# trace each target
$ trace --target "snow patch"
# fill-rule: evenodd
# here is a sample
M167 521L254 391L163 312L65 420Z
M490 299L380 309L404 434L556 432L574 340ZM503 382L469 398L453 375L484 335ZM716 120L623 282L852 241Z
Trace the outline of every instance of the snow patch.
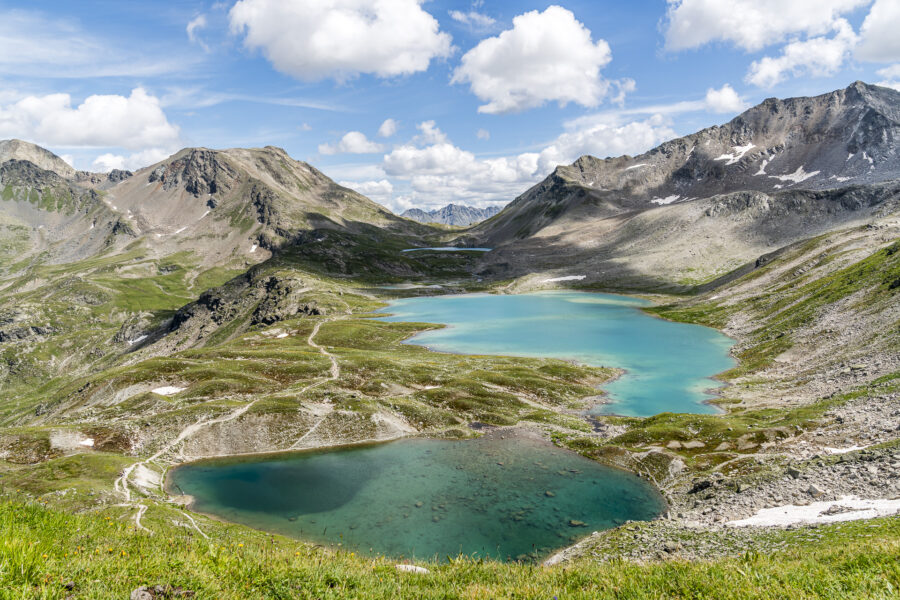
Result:
M863 158L866 160L872 165L874 164L874 160L869 156L868 156L866 152L863 152Z
M187 389L183 387L171 386L161 386L163 387L156 388L152 390L153 393L164 396L169 396L174 395L181 392Z
M587 277L583 275L578 275L576 276L565 276L547 279L543 280L543 283L557 282L564 281L578 281L582 280Z
M726 165L731 165L736 163L742 159L745 154L755 147L755 144L750 143L745 146L737 146L733 147L734 153L724 154L714 159L715 161L727 160Z
M149 336L145 335L137 336L139 337L126 341L130 345L134 345L139 343L145 340Z
M85 439L80 441L79 444L80 446L89 447L93 447L95 443L93 438L87 438Z
M208 210L204 212L198 220L200 220L204 218L204 217L210 213L210 210Z
M804 167L800 166L794 173L783 175L770 175L768 176L783 181L789 181L794 184L799 183L817 175L821 172L819 171L814 171L809 173L805 172Z
M854 154L855 153L849 153L847 158L846 160L848 161L853 158Z
M176 235L186 230L188 228L186 227L182 227L173 233L173 235Z
M765 176L767 175L765 171L765 169L768 163L768 159L764 159L759 169L754 175L757 176Z
M829 178L832 179L836 180L839 182L844 182L848 181L852 179L852 177L845 177L833 175Z
M252 244L252 245L249 251L250 253L254 253L258 246L257 244Z
M867 446L852 446L844 448L834 448L826 447L822 449L828 454L845 454L847 453L865 449Z
M626 171L642 167L647 166L647 163L642 163L634 165L628 167L624 169Z
M885 499L861 499L855 496L844 496L837 500L813 502L805 506L791 505L762 509L753 516L745 519L730 521L726 525L734 527L755 526L783 526L797 524L819 524L872 518L891 515L900 512L900 499L891 500Z
M664 198L655 198L651 199L651 203L661 205L665 205L670 204L676 201L680 198L680 195L671 195Z
M285 332L281 333L277 334L279 335L274 336L279 339L285 338L289 336L289 334Z

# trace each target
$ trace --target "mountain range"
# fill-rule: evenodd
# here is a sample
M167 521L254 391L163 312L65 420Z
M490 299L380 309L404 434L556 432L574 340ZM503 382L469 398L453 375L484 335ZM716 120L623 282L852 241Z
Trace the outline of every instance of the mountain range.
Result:
M491 217L462 230L434 227L406 217L452 225L483 218L496 210L451 205L437 211L396 215L278 148L228 149L189 148L137 172L118 171L102 174L77 171L46 149L18 140L0 141L0 339L42 338L36 331L91 330L77 356L107 357L151 345L155 354L204 343L221 328L235 335L265 318L252 312L276 295L295 308L306 306L293 291L305 286L267 281L271 265L289 264L325 276L391 281L476 276L484 281L508 280L525 287L556 279L615 289L682 292L709 287L801 241L897 212L900 201L900 166L896 144L900 131L900 92L859 82L840 90L812 98L769 99L726 123L665 143L641 155L602 159L586 156L555 171ZM112 290L165 294L156 305L178 313L125 313L107 323L120 346L103 347L99 315L69 322L56 312L69 303L105 306ZM494 251L448 258L401 250L441 245L489 247ZM40 363L38 371L57 372L80 361L72 359L62 364ZM22 369L20 351L6 368ZM124 342L139 338L144 341L134 348Z
M433 223L457 227L468 227L490 218L500 212L502 207L496 206L481 208L455 204L449 204L441 208L428 211L417 208L407 209L400 216L422 223Z
M815 97L768 99L724 124L664 143L643 154L606 159L584 156L569 166L563 166L510 203L498 216L459 235L458 243L497 248L486 257L481 276L520 277L536 271L586 277L585 281L623 287L683 289L699 283L707 283L760 256L826 231L894 211L898 205L900 166L897 143L900 138L900 91L857 82L846 88Z

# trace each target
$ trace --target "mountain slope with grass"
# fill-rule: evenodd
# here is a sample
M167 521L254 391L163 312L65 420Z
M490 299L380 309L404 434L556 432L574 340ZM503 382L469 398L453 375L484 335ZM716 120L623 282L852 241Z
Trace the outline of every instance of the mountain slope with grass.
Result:
M857 502L894 503L900 496L900 202L893 143L899 94L856 83L848 89L817 98L766 102L726 125L674 141L641 157L655 172L632 179L637 159L583 160L558 172L491 220L460 234L399 218L275 148L229 150L187 149L138 173L73 174L35 148L5 149L0 168L0 551L0 597L124 597L140 586L171 586L204 597L336 598L406 596L428 598L810 597L889 598L899 589L897 516L830 524L835 517L864 516ZM278 537L191 512L188 500L164 489L167 470L197 458L319 448L416 436L463 440L502 428L525 429L594 460L636 472L659 488L669 505L662 518L587 535L543 564L536 552L523 564L457 558L420 564L428 573L397 570L395 561ZM565 284L643 294L655 302L647 311L662 318L714 327L734 337L736 368L724 373L719 415L662 413L648 418L585 415L617 370L552 359L444 354L402 342L439 324L381 322L375 313L395 297L464 292L506 293ZM738 522L770 509L814 511L814 526L742 527ZM407 248L445 245L455 240L499 244L494 252L401 252ZM798 172L819 174L791 184L768 175ZM652 200L674 192L696 194L663 204ZM543 281L570 274L583 280Z
M585 156L569 166L558 167L553 174L508 205L498 216L471 229L460 236L469 243L498 249L484 260L484 275L515 278L535 271L586 276L586 280L629 288L681 291L710 281L763 254L832 229L865 222L898 210L898 139L900 135L900 91L857 82L847 88L812 98L769 99L726 123L663 144L639 156L601 159Z

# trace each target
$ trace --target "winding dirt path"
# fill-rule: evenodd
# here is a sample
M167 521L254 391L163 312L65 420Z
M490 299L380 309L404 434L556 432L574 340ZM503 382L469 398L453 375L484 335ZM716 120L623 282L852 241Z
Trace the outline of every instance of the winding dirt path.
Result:
M130 486L130 477L137 468L154 462L203 429L210 426L235 420L244 414L258 402L259 397L227 414L216 418L205 420L200 420L186 427L171 441L147 459L133 463L124 469L121 475L113 482L113 489L124 496L126 505L138 507L134 518L136 527L144 531L152 532L141 524L141 519L147 509L146 505L133 503ZM317 322L307 339L308 344L330 360L329 376L312 383L301 389L299 393L303 394L314 388L339 378L341 374L340 366L335 356L314 341L323 324L335 321L344 317L338 317ZM320 425L327 417L327 413L321 420L296 443L301 441ZM205 537L195 522L191 519L194 526Z

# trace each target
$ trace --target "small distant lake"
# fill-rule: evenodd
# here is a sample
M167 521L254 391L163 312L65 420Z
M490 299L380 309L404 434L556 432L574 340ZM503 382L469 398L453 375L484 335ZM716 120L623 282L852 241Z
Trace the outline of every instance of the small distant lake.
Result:
M423 247L421 248L410 248L401 250L401 252L431 251L446 252L459 252L463 251L486 252L490 252L492 248L480 248L458 247Z
M189 464L169 472L168 491L195 496L195 510L260 529L354 550L360 553L442 560L459 554L500 559L537 560L596 530L612 528L628 520L651 520L665 510L665 502L651 485L632 474L609 468L541 440L521 436L501 438L497 432L479 439L460 441L413 439L381 444L250 458L224 458Z
M587 365L625 368L625 375L603 387L612 402L593 409L593 414L616 414L632 416L649 416L664 412L712 413L717 410L705 402L715 396L708 391L723 385L711 378L735 365L729 353L733 340L713 329L695 325L670 322L648 315L639 309L651 303L643 300L615 295L579 292L554 291L513 295L472 294L423 297L396 300L379 312L390 313L382 320L447 324L446 328L420 333L406 342L440 351L465 354L487 354L572 359Z

